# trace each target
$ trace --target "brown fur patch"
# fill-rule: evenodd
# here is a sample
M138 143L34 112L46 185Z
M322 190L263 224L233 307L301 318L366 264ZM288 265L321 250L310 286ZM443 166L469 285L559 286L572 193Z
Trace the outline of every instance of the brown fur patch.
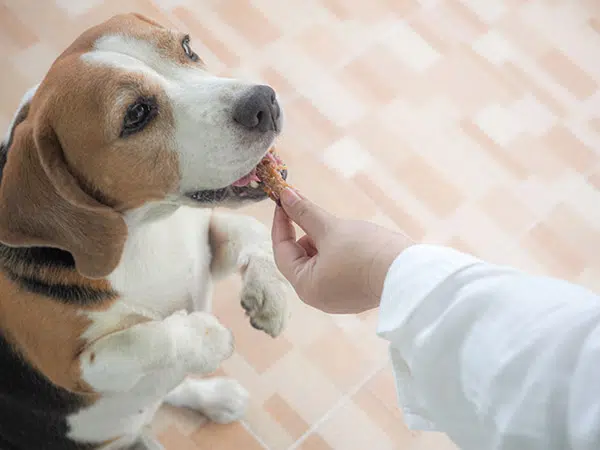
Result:
M7 279L4 274L0 274L0 325L6 338L23 358L55 384L72 392L88 396L90 401L96 399L93 391L81 378L78 356L85 344L80 337L89 324L89 320L70 305L59 303L32 293L22 291L16 284Z

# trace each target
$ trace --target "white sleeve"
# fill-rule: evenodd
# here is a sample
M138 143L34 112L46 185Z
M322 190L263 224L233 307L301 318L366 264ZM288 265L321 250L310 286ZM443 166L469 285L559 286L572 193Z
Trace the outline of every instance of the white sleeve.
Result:
M418 244L403 252L392 265L387 276L380 309L379 335L390 342L390 350L400 403L410 428L444 431L464 450L600 450L600 298L585 289L556 279L528 276L512 269L488 264L475 258L447 248Z

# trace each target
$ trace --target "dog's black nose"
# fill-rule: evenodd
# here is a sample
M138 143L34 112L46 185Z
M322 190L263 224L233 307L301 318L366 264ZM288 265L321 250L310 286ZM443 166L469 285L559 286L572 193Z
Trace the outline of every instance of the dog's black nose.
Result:
M277 124L280 114L280 109L277 101L275 92L271 87L261 85L253 88L234 106L233 119L239 124L250 130L256 129L261 132L273 131L277 130Z

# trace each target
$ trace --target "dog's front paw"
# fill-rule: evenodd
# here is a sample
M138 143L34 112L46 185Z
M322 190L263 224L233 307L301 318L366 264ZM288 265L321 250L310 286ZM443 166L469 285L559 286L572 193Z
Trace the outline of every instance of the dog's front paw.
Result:
M249 398L248 392L236 380L224 378L199 379L187 378L165 398L165 402L178 407L184 407L196 410L215 423L225 424L234 422L242 419L247 409Z
M221 424L228 424L242 419L246 412L249 400L249 392L244 388L235 380L223 378L215 378L217 379L207 380L208 384L212 382L212 395L209 395L205 390L204 405L198 410L213 422Z
M246 269L242 293L241 304L249 317L251 325L255 328L263 331L273 337L277 337L284 329L289 316L288 301L293 292L291 285L280 273L273 262L267 259L255 259L250 261Z
M204 374L213 372L219 367L220 363L232 355L234 347L232 332L225 327L212 315L204 312L195 312L188 314L183 312L172 315L168 319L175 341L177 354L189 372Z

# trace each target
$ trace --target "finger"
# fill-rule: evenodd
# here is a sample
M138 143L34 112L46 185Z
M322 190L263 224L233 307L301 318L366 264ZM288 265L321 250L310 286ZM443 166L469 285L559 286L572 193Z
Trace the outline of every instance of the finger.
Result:
M272 230L272 236L274 256L277 266L281 272L294 286L298 281L298 275L302 272L300 267L310 259L305 249L296 242L296 234L292 224L282 208L277 207L275 213Z
M271 232L273 244L275 245L282 242L291 240L296 241L296 232L294 227L290 219L286 214L280 206L276 207L273 219L272 232Z
M306 235L305 235L298 240L298 245L300 245L306 252L308 257L312 258L318 254L318 250L314 242L310 236Z
M325 234L335 219L335 217L322 209L305 198L302 197L292 189L286 188L281 195L281 200L282 206L288 216L304 230L306 234L311 236L315 242L318 242Z

